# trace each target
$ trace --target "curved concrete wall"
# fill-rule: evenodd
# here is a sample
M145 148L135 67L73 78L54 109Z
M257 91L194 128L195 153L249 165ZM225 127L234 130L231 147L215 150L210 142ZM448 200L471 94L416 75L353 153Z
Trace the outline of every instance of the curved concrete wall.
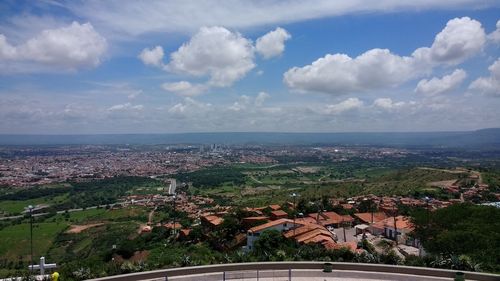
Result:
M92 279L92 281L135 281L149 279L163 278L166 276L170 277L221 272L240 271L286 270L290 269L295 270L322 270L324 262L259 262L255 263L246 263L224 264L201 266L166 269L128 274L105 277L96 279ZM422 267L396 266L380 264L346 263L341 263L333 262L333 270L358 271L366 272L389 273L403 274L434 277L454 278L457 271ZM465 272L465 280L492 281L500 281L500 275L472 272Z

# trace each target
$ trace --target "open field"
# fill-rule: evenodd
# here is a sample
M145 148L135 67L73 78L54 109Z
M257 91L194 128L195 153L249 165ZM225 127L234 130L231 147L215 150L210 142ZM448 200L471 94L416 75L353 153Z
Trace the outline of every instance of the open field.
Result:
M57 204L62 202L66 199L68 194L64 194L58 196L52 197L48 197L36 198L25 200L5 200L1 202L0 207L0 213L4 212L8 215L15 215L20 214L24 211L27 206L31 205L35 206L41 204L48 205Z
M0 231L0 255L2 259L11 260L29 260L30 246L30 223L23 223L21 224L6 227ZM35 258L45 254L51 246L57 235L68 227L68 224L64 222L51 222L35 223L33 230L33 245Z
M398 169L383 167L366 168L362 167L351 172L347 173L345 168L333 165L313 166L306 166L302 165L295 168L288 166L275 167L269 171L252 168L247 170L239 168L245 176L246 181L239 185L228 182L218 186L190 187L192 193L215 198L219 204L234 204L244 206L256 206L268 204L273 202L288 200L290 192L296 192L308 198L318 198L323 196L336 197L348 197L362 194L401 195L428 194L437 197L441 196L442 191L431 183L443 183L454 182L465 171L461 170L455 170L451 173L447 170L435 169L431 168L427 169L418 168Z

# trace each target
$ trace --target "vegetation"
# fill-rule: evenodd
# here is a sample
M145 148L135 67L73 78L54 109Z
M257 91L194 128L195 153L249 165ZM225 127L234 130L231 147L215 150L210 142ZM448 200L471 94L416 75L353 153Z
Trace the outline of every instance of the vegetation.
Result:
M267 205L291 201L291 192L299 193L297 212L310 213L320 209L345 214L349 212L330 205L329 198L368 194L387 195L408 195L418 197L429 195L436 199L451 196L429 182L459 179L465 175L444 170L418 168L422 163L430 167L454 167L454 162L436 162L416 157L407 161L382 159L369 162L363 159L335 162L312 157L299 162L294 159L279 159L283 163L274 165L257 165L241 164L225 167L217 167L178 175L177 180L188 184L188 193L207 196L215 200L215 204L241 207L224 217L224 223L216 230L206 231L185 213L173 210L172 206L157 207L152 224L172 221L173 217L184 226L193 228L186 241L176 241L172 232L163 227L154 227L151 233L139 234L139 228L147 222L149 209L141 207L109 208L104 207L54 214L59 210L110 204L129 194L153 194L162 192L163 182L143 177L119 177L101 180L19 190L10 189L0 190L0 212L17 215L28 204L48 204L50 215L36 219L35 232L37 255L44 254L48 261L60 264L60 271L66 280L79 280L106 275L169 267L234 262L297 260L341 261L398 264L499 272L499 210L483 206L459 205L429 213L425 211L401 208L402 213L412 215L417 229L416 234L431 255L425 258L410 256L403 261L388 244L386 253L378 254L367 240L360 244L366 253L356 254L346 249L329 250L313 245L300 245L275 232L264 232L256 242L253 251L247 254L242 252L238 243L245 232L241 225L241 218L251 215L243 211L243 207ZM0 221L0 269L0 278L26 269L29 247L29 223L25 217L9 221ZM496 169L481 169L484 181L490 185L492 191L499 191L500 175ZM74 225L94 225L78 233L67 233L68 227ZM359 211L368 212L374 209L373 202L367 201L358 206ZM285 204L282 208L293 218L293 212Z
M226 168L211 168L188 173L181 173L176 176L177 179L183 182L191 182L194 187L214 187L222 185L225 183L231 183L234 185L240 185L245 182L244 175L240 171L236 169Z
M469 270L481 270L493 272L500 272L500 209L492 207L468 204L459 204L432 212L420 211L414 212L413 219L416 226L415 232L415 236L421 240L426 250L437 257L437 264L441 263L441 266L452 266L457 267L461 266Z

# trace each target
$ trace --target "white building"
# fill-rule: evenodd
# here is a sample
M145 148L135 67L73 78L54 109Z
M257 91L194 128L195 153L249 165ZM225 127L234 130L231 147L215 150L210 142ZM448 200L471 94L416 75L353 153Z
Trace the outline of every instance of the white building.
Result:
M273 221L257 226L253 227L247 231L247 242L246 251L252 251L254 242L258 239L261 233L268 230L277 230L281 232L284 232L294 228L303 224L296 223L294 224L293 220L287 219L280 219Z

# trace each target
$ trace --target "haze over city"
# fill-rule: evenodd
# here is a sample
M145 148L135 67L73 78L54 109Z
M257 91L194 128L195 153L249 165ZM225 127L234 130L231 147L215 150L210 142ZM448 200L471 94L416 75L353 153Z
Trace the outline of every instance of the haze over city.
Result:
M391 131L460 131L500 127L500 84L500 9L498 1L479 0L435 1L350 1L346 2L330 1L222 1L150 1L146 2L98 1L1 1L0 10L0 134L177 133L182 132L338 132Z

